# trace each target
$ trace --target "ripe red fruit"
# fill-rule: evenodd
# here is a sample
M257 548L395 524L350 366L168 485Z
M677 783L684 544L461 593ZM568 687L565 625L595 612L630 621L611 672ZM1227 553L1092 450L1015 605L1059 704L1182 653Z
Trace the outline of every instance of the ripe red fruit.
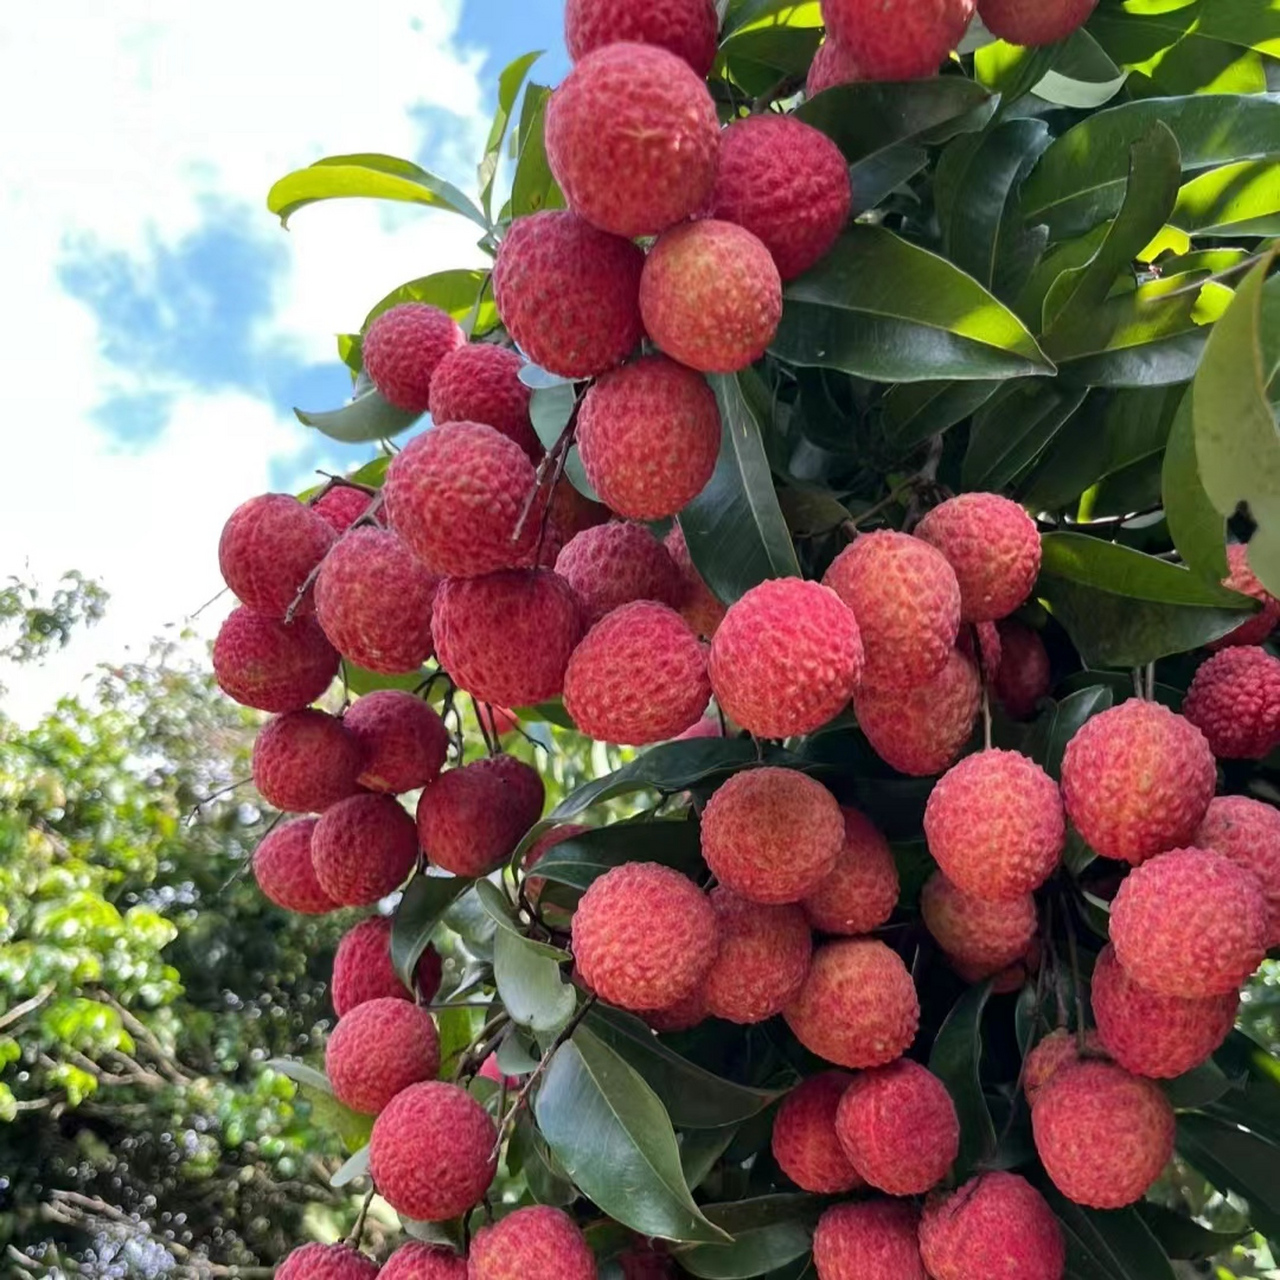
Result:
M468 1274L470 1280L596 1280L597 1270L594 1256L577 1224L562 1209L539 1205L517 1209L496 1223L477 1231L471 1245Z
M439 1036L431 1015L411 1002L393 997L364 1001L340 1019L327 1040L325 1056L326 1073L337 1099L357 1112L377 1115L391 1099L409 1085L437 1077L440 1064Z
M401 885L416 862L419 850L413 820L394 798L382 795L360 794L337 803L323 813L312 838L312 855L318 880L332 899L344 906L371 905Z
M823 1194L841 1193L860 1187L864 1183L850 1163L836 1134L835 1121L840 1101L853 1078L849 1073L828 1070L805 1079L786 1096L775 1115L770 1148L782 1172L802 1190Z
M334 955L330 994L335 1013L341 1017L366 1001L385 998L412 1000L414 994L401 981L392 963L391 950L392 920L376 914L362 921L347 932L339 942ZM442 976L442 960L434 947L427 946L419 960L415 975L417 991L424 1003L429 1003L438 991Z
M1049 657L1039 633L1017 620L1007 619L998 624L1001 658L993 685L994 694L1007 713L1015 719L1026 719L1033 714L1041 698L1046 697L1051 690L1051 671Z
M1224 586L1262 602L1263 608L1224 637L1209 644L1209 648L1216 649L1234 645L1260 645L1266 641L1280 622L1280 602L1268 592L1250 568L1247 545L1236 543L1226 546L1229 574L1223 581Z
M1264 759L1280 742L1280 661L1259 646L1230 647L1212 656L1198 668L1183 704L1183 716L1204 733L1213 755L1221 759Z
M1269 915L1268 947L1280 945L1280 811L1269 804L1240 796L1214 798L1194 839L1195 847L1210 849L1222 854L1254 874L1268 903Z
M974 0L910 0L896 5L889 15L878 0L823 0L822 11L828 34L846 47L866 80L905 80L933 75L962 38L974 13Z
M449 314L434 306L409 302L392 307L375 318L364 335L362 350L364 369L378 391L389 403L407 413L422 414L428 410L433 374L446 356L466 343L466 335Z
M358 783L368 789L389 794L399 794L425 786L439 774L447 756L448 733L439 715L427 702L403 689L374 690L360 697L346 713L343 724L362 750L363 764Z
M766 906L749 901L720 886L709 896L719 924L720 946L718 956L705 978L706 1009L711 1015L739 1024L756 1024L780 1013L797 994L807 973L812 953L812 938L803 910L795 905Z
M579 533L564 547L556 561L555 571L572 586L582 603L586 622L590 626L615 609L640 599L674 606L680 598L681 583L674 564L662 544L642 525L624 522L614 522L593 527Z
M660 1010L642 1011L640 1015L653 1030L661 1034L674 1033L688 1030L702 1023L708 1017L704 990L699 986L690 995Z
M525 364L517 352L491 343L471 343L454 350L439 364L431 383L430 408L432 419L437 426L453 422L469 421L489 425L518 445L535 464L542 456L544 451L530 421L531 389L521 381L519 375Z
M335 540L333 527L292 495L266 494L246 501L231 514L222 531L219 544L219 563L224 580L243 605L258 612L282 619L298 599L300 591ZM311 612L312 604L309 594L299 602L298 612Z
M311 509L329 524L339 534L345 533L354 522L365 515L373 500L369 494L360 489L347 486L336 486L315 501Z
M927 1280L917 1241L918 1210L905 1201L874 1199L858 1202L837 1204L825 1210L819 1220L814 1234L813 1257L819 1280Z
M252 758L253 779L258 792L267 803L281 811L300 813L320 812L357 791L364 757L359 744L338 719L317 709L301 709L273 718L261 729L254 743Z
M725 615L726 607L713 593L693 563L682 528L677 521L672 527L663 544L675 565L683 587L679 597L679 611L696 634L707 640L712 639Z
M803 901L802 906L811 925L822 932L855 937L869 932L888 921L899 898L900 886L895 862L887 840L863 814L845 806L842 810L845 827L844 843L834 868Z
M684 60L701 79L707 76L715 60L719 25L713 0L567 0L565 8L565 39L570 56L575 62L601 47L625 41L659 46Z
M376 1280L380 1272L377 1264L350 1246L342 1243L330 1245L312 1243L293 1250L275 1272L275 1280Z
M290 624L243 608L234 609L223 623L213 646L212 661L218 685L236 702L263 711L279 713L306 707L326 691L339 670L339 656L313 617L296 617Z
M1029 892L1015 898L995 901L964 894L941 872L936 872L926 883L922 891L921 910L926 927L948 957L983 977L995 974L1025 955L1036 930L1037 921L1035 903Z
M316 876L311 854L311 843L317 819L303 818L281 824L260 841L253 856L253 871L259 887L268 899L284 909L302 914L319 915L337 909L338 905L321 886Z
M830 88L865 79L849 51L829 34L815 53L809 70L806 85L806 96L811 98Z
M1026 1057L1022 1072L1022 1087L1029 1107L1034 1107L1043 1089L1056 1074L1089 1059L1081 1053L1079 1039L1075 1032L1064 1027L1052 1032L1033 1047ZM1085 1052L1101 1058L1106 1053L1096 1031L1087 1031L1085 1038Z
M1097 0L978 0L978 11L983 23L992 34L1012 44L1024 46L1042 46L1052 44L1065 39L1085 24L1097 4Z
M378 1274L379 1280L467 1280L467 1261L446 1248L417 1241L410 1241L399 1246L387 1260Z

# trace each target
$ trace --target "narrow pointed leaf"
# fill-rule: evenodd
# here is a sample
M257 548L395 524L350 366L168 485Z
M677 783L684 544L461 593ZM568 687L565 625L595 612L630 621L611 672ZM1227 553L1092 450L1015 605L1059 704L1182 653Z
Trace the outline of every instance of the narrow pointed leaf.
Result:
M487 216L491 207L492 194L503 144L514 105L530 69L542 55L542 51L533 51L516 58L500 73L498 84L498 102L478 174L482 206Z
M421 415L403 411L390 404L375 390L371 388L335 411L309 411L295 408L294 414L302 424L320 431L325 436L346 443L363 443L395 437L414 423Z
M964 1182L983 1161L990 1159L996 1151L996 1131L982 1088L980 1076L982 1049L981 1031L983 1014L992 992L992 983L988 981L969 989L953 1008L936 1037L928 1067L946 1086L955 1104L961 1127L961 1141L955 1169L956 1181Z
M394 916L391 939L391 955L394 968L406 986L413 987L414 974L419 960L436 928L447 911L474 882L467 878L419 873L406 888Z
M1188 567L1209 581L1220 582L1227 576L1228 569L1225 550L1226 534L1226 519L1214 506L1201 479L1195 444L1192 393L1184 394L1174 420L1163 461L1162 496L1166 518L1175 547Z

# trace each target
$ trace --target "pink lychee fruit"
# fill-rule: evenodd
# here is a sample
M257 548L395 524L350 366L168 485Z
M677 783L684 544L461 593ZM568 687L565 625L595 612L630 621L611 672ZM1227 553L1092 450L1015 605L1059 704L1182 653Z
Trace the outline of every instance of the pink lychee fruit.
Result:
M1010 964L994 971L988 965L965 961L953 956L946 957L951 968L966 984L975 985L990 979L992 993L998 995L1016 993L1038 972L1041 959L1041 951L1038 937L1032 939L1023 955Z
M1066 745L1061 776L1067 816L1088 845L1099 855L1137 864L1154 855L1191 841L1216 790L1216 766L1208 742L1198 728L1160 704L1131 699L1088 720Z
M253 856L253 869L256 881L266 897L278 906L300 914L319 915L335 910L338 905L321 886L316 876L311 854L311 843L317 819L303 818L281 824L268 834L258 845Z
M515 1210L494 1224L478 1230L471 1244L468 1268L468 1280L596 1280L597 1272L595 1258L576 1222L561 1209L544 1205L536 1205Z
M804 981L812 955L812 938L803 910L795 905L766 906L747 900L720 885L709 896L719 924L720 947L717 958L704 979L706 1008L711 1015L742 1025L759 1023L780 1013L794 999Z
M1280 661L1259 646L1241 646L1222 650L1200 665L1183 702L1183 716L1204 733L1213 755L1221 759L1263 759L1280 744Z
M881 1066L900 1058L913 1042L919 1023L919 1004L912 977L898 954L876 939L864 938L833 941L817 949L801 992L783 1014L795 1037L814 1054L839 1066L862 1068Z
M1081 1052L1079 1038L1074 1031L1060 1027L1038 1042L1026 1056L1022 1071L1022 1088L1029 1106L1034 1107L1043 1089L1057 1073L1095 1057L1104 1057L1106 1052L1097 1031L1086 1031L1084 1056Z
M929 932L948 956L989 976L1012 964L1024 955L1035 933L1037 921L1035 903L1030 892L1015 898L992 900L962 893L942 872L935 872L926 883L921 893L921 912Z
M379 1280L467 1280L467 1262L450 1249L418 1241L408 1241L397 1248L386 1261L378 1274Z
M489 425L518 445L535 464L545 452L533 428L530 416L531 389L522 382L519 375L524 363L518 352L488 342L467 344L454 350L440 363L431 381L430 409L432 420L437 426L453 422L467 421Z
M300 709L312 703L327 690L338 672L340 658L313 617L296 617L289 624L242 607L233 610L222 624L212 649L212 664L219 687L236 702L263 711L279 713Z
M1051 687L1051 672L1049 656L1039 633L1018 620L1008 619L997 624L1001 647L1001 660L993 685L994 694L1007 713L1015 719L1026 719L1033 714L1040 700L1049 694Z
M325 1058L326 1072L336 1097L354 1111L376 1115L394 1096L412 1084L437 1077L440 1064L439 1037L431 1014L413 1003L397 998L380 998L361 1003L341 1018L327 1040Z
M846 48L867 80L909 80L933 75L964 36L974 12L974 0L907 0L886 12L879 0L823 0L822 11L829 38L835 38Z
M706 896L690 879L660 864L632 862L612 869L592 883L579 903L572 925L573 952L583 979L602 999L625 1009L639 1011L664 1009L689 996L703 981L715 960L719 944L717 916Z
M520 1084L520 1077L516 1076L504 1075L498 1062L496 1051L488 1055L477 1074L478 1078L487 1079L500 1086L505 1082L507 1090L518 1089Z
M499 248L493 275L494 300L505 328L529 359L553 374L568 378L592 378L622 363L644 335L639 305L640 279L646 256L632 241L599 230L570 212L543 211L515 220Z
M850 1074L839 1071L826 1071L807 1078L788 1094L778 1109L773 1124L771 1149L781 1171L802 1190L820 1194L842 1193L861 1187L863 1181L851 1164L837 1136L835 1125L840 1101L853 1079Z
M224 581L245 607L281 619L296 605L296 612L309 613L313 605L309 592L302 594L314 569L323 559L335 540L334 528L309 507L287 494L266 494L246 501L231 514L220 535L219 562Z
M660 1010L644 1010L641 1015L649 1026L660 1034L671 1034L689 1030L705 1021L708 1016L704 989L699 985L690 995Z
M318 881L335 902L345 906L371 905L403 884L418 857L418 841L412 818L393 797L362 793L345 799L325 810L312 837L312 855Z
M803 901L802 905L812 927L825 933L856 937L871 932L889 919L899 898L900 886L895 861L887 840L863 814L846 806L842 811L844 820L844 842L834 868Z
M816 51L808 73L806 84L806 96L811 98L827 89L865 79L849 51L829 34Z
M919 1213L914 1205L902 1200L874 1199L837 1204L825 1210L819 1220L814 1234L813 1255L818 1280L928 1280L921 1258L917 1237Z
M557 558L555 571L571 585L582 603L586 622L591 625L613 610L637 600L654 601L674 607L680 600L681 582L675 566L666 550L645 526L627 522L614 522L588 528L571 539Z
M431 1081L414 1084L400 1092L384 1107L374 1124L370 1142L370 1172L379 1193L397 1212L413 1220L429 1222L446 1221L470 1210L485 1195L496 1171L498 1131L484 1108L463 1089L453 1084Z
M1225 796L1212 800L1194 840L1195 847L1210 849L1222 854L1254 874L1268 903L1269 915L1268 947L1280 945L1280 811L1271 805L1242 796Z
M367 513L373 500L365 490L343 485L332 488L314 502L312 510L329 524L339 534L345 533L355 522Z
M965 623L960 627L955 646L978 667L980 674L990 686L998 676L1002 658L1002 642L997 624L991 622Z
M357 792L364 756L359 743L339 719L322 711L308 708L274 717L259 731L252 752L252 772L255 786L266 803L284 812L316 813Z
M387 689L373 691L360 697L347 712L343 724L362 750L363 763L359 784L371 790L390 794L399 794L425 786L437 776L444 764L448 748L448 733L438 713L428 703L405 690Z
M1226 547L1229 574L1223 581L1223 585L1261 602L1264 607L1226 636L1209 644L1208 648L1215 649L1235 645L1261 645L1271 636L1280 620L1280 602L1268 592L1250 568L1247 544L1232 543Z
M391 955L392 921L387 917L375 914L352 927L340 940L334 954L330 993L334 1011L340 1018L367 1001L390 998L412 1000L415 994L406 987L395 970ZM439 990L442 977L442 959L433 946L426 946L419 960L414 974L417 993L424 1003L429 1003Z
M726 607L713 593L693 562L682 527L676 521L663 542L676 568L682 584L678 607L683 617L696 634L707 640L712 639L725 615Z
M375 1280L380 1275L378 1264L345 1243L332 1244L310 1243L293 1250L275 1271L275 1280Z
M616 1259L621 1271L621 1280L680 1280L672 1259L665 1252L666 1247L663 1241L637 1238L630 1247L618 1255Z
M599 48L620 42L631 42L658 46L683 59L701 79L709 74L716 56L719 23L713 0L567 0L565 8L565 39L570 56L575 62Z
M1065 39L1085 24L1097 4L1096 0L979 0L978 11L984 26L994 35L1009 43L1022 46L1046 46Z
M362 352L364 369L380 394L394 407L415 415L425 413L429 407L431 386L434 373L445 357L466 343L466 335L451 315L439 308L420 303L407 302L390 308L375 318L364 334Z
M609 522L612 513L602 504L588 499L563 477L554 485L548 506L550 523L555 527L566 542L586 529Z
M1054 1184L1072 1202L1099 1209L1117 1209L1141 1200L1160 1175L1174 1153L1175 1117L1171 1104L1157 1085L1110 1062L1088 1061L1056 1072L1041 1090L1031 1116L1037 1153Z
M1182 848L1167 852L1143 864L1128 874L1111 906L1110 932L1117 959L1132 980L1156 994L1196 998L1230 994L1238 989L1258 967L1265 954L1269 920L1266 900L1253 872L1211 849Z

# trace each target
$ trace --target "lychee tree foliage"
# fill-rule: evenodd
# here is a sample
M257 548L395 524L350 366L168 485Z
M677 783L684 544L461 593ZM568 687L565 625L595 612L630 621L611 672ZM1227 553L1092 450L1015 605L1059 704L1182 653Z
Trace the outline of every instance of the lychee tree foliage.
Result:
M407 983L431 941L459 934L470 964L430 1000L437 1032L405 1010L365 1012L333 1053L336 1087L382 1113L340 1180L369 1176L415 1236L470 1253L471 1276L636 1274L841 1279L855 1275L1159 1277L1231 1245L1203 1213L1230 1205L1230 1228L1280 1237L1280 1063L1233 1025L1238 993L1275 941L1280 663L1267 647L1280 590L1280 307L1270 238L1278 233L1280 11L1267 2L985 4L990 33L967 4L749 1L648 5L569 4L573 74L556 93L532 81L533 53L504 70L476 199L408 161L380 155L335 156L281 179L268 201L283 220L318 199L363 196L416 203L471 219L496 267L452 270L405 283L338 344L356 386L349 405L299 419L340 441L384 441L384 455L357 473L349 521L389 532L363 563L344 533L323 560L254 507L236 513L271 549L224 541L224 573L246 606L214 651L224 688L291 715L306 697L255 683L281 603L323 686L327 635L357 696L384 686L353 582L395 581L386 609L432 590L433 631L401 687L455 707L461 694L646 750L537 815L510 769L466 804L442 743L417 811L423 851L396 907L389 955ZM354 794L293 834L285 892L380 896L409 868L388 852L382 883L352 888L365 809L399 848L410 828L385 803ZM513 1215L529 1204L563 1209L585 1231L597 1261L585 1260L561 1217ZM390 442L430 409L435 423L401 449ZM280 589L251 601L269 561ZM721 718L693 727L711 692Z

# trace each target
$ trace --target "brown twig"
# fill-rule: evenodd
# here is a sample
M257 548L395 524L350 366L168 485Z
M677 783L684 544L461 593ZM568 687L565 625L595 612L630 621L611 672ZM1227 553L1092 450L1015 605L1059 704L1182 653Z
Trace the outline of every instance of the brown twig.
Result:
M573 442L582 400L581 396L576 401L557 441L540 461L535 476L535 483L522 508L513 531L511 542L518 542L522 536L529 516L536 502L549 469L555 471L551 489L563 471L564 461ZM549 489L547 507L549 512L551 491ZM545 518L543 524L545 533Z

